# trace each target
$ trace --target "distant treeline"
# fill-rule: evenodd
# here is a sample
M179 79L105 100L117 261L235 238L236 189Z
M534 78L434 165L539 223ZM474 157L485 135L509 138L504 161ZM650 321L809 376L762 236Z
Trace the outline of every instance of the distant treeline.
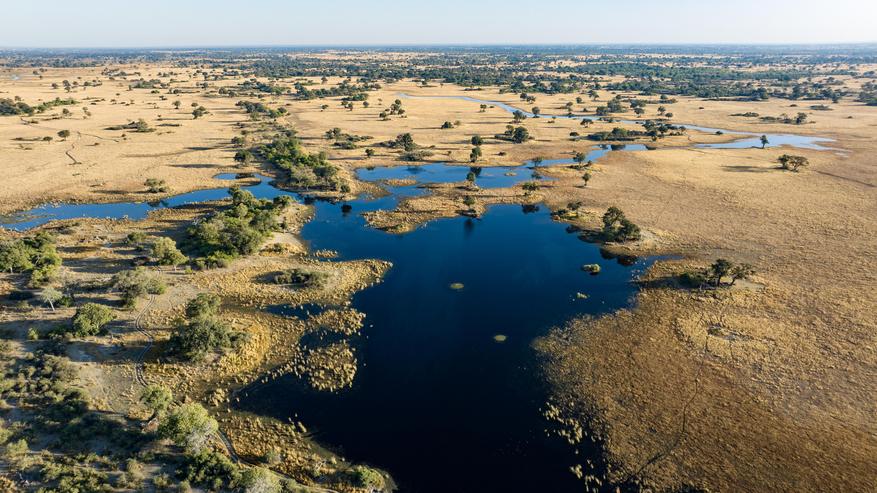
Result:
M0 115L22 115L26 114L31 116L37 113L43 113L48 109L55 106L79 104L74 100L72 98L64 100L57 98L55 100L43 103L33 107L19 100L7 99L0 98Z

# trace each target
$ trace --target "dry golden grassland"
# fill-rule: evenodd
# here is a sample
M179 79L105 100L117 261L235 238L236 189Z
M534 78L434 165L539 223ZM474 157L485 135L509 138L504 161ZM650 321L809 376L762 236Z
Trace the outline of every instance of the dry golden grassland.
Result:
M777 99L761 102L710 101L682 97L667 106L674 123L753 133L789 133L833 138L838 152L788 148L710 149L662 149L704 142L729 142L734 136L691 131L653 143L659 150L610 153L591 168L592 179L586 188L579 172L564 165L545 167L542 174L555 179L528 196L520 189L472 190L459 183L434 187L430 195L401 202L399 209L367 216L373 226L397 232L407 231L426 221L460 214L464 195L474 195L479 213L492 203L543 203L555 210L583 200L582 226L595 228L605 208L616 205L647 232L644 242L609 247L636 254L679 253L684 259L659 262L644 275L638 307L606 318L576 320L535 345L544 359L545 378L554 385L551 416L566 430L581 429L586 421L595 418L617 481L637 472L657 487L687 482L722 491L869 491L877 487L873 459L877 454L877 356L877 292L874 288L877 253L877 163L877 109L845 99L825 111L811 111L808 103ZM28 104L72 96L80 105L56 107L32 118L0 117L0 211L20 210L44 202L146 200L145 178L166 179L171 194L226 185L212 176L235 170L230 139L240 134L239 122L256 127L234 103L246 97L218 97L217 88L237 85L241 79L216 82L206 91L167 96L167 102L145 89L128 90L126 81L109 81L91 69L49 69L44 79L0 80L0 97L20 96ZM588 115L614 95L604 91L578 105L574 95L537 95L533 105L493 89L467 92L456 86L402 81L369 93L369 108L342 109L340 98L296 102L290 96L266 96L260 101L291 112L277 123L295 127L308 152L327 151L332 162L345 168L404 165L397 151L376 145L407 132L438 161L468 165L472 135L486 138L479 166L515 166L531 158L563 159L591 144L571 141L570 132L589 133L634 125L597 122L586 129L576 121L528 118L523 124L534 139L522 145L493 140L512 120L506 111L456 99L401 99L405 116L378 117L401 93L419 96L467 96L560 115L566 102L573 102L574 115ZM253 280L284 260L257 258L231 270L180 282L179 290L214 290L258 304L284 302L274 287L255 287ZM673 280L681 270L704 267L719 257L754 264L759 272L743 290L706 296L680 289ZM369 135L376 156L366 159L364 147L342 151L324 136L334 126L351 135ZM767 117L806 112L813 123L792 126L730 115L751 111ZM812 165L798 173L778 170L777 158L784 153L806 156ZM67 92L50 89L52 81L100 78L105 85ZM142 117L157 131L145 134L104 129ZM266 315L250 315L245 325L283 334ZM97 239L65 254L65 261L101 252ZM243 438L262 428L230 417L227 422ZM301 376L322 355L296 354ZM173 230L175 222L154 215L157 231ZM209 112L196 120L190 113L193 100ZM179 303L159 306L154 317L167 316ZM145 79L156 78L158 67L139 66ZM266 340L256 336L251 350L263 355ZM206 377L198 386L201 398L216 381ZM375 191L375 185L353 183L354 192ZM138 228L144 226L113 221L106 228ZM348 281L339 270L338 284L357 289L357 281ZM658 119L655 105L648 105L644 117ZM65 143L55 134L64 128L73 133ZM54 137L52 143L12 139ZM462 123L453 129L440 129L445 121ZM273 171L257 161L253 167L266 174ZM366 263L375 278L383 267ZM194 79L178 86L195 92ZM74 116L55 119L67 107Z

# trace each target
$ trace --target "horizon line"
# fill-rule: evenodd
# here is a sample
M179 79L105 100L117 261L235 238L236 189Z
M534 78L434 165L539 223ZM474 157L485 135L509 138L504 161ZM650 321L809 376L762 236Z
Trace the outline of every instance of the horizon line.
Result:
M42 46L0 46L0 52L21 50L38 51L43 50L66 51L91 50L98 51L155 50L173 51L190 50L224 50L259 49L318 49L341 48L431 48L435 47L456 48L548 47L568 48L585 47L591 48L600 47L616 48L621 47L636 47L640 48L655 47L667 48L680 47L786 47L802 48L806 47L821 48L858 46L877 48L877 41L864 41L860 42L842 42L744 43L699 42L683 43L359 43L337 44L264 44L242 45L181 45L151 46L147 45L118 47L106 46L80 46L64 47Z

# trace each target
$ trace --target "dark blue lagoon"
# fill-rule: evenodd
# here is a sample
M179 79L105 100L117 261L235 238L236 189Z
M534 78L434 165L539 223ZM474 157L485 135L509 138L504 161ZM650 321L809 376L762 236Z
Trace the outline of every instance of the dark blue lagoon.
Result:
M546 423L539 411L545 400L530 343L549 328L580 314L598 314L630 305L635 289L628 282L651 261L604 259L599 247L581 241L575 231L551 220L547 208L533 211L518 205L493 205L480 221L463 217L432 222L408 234L392 235L371 229L356 214L358 202L350 203L355 209L345 217L340 205L316 201L316 220L305 226L302 233L312 248L337 250L341 259L378 258L394 263L383 282L353 296L352 307L366 314L363 338L356 344L359 367L353 388L332 395L308 390L293 375L248 387L238 394L242 410L299 420L317 431L317 440L352 460L365 460L392 473L404 492L419 492L459 491L575 491L582 486L568 468L596 456L594 451L582 446L579 454L561 438L545 436ZM581 270L582 264L597 263L603 268L597 277ZM587 300L576 300L576 293L588 294ZM451 289L451 283L462 283L463 289ZM502 344L494 339L495 335L507 336Z

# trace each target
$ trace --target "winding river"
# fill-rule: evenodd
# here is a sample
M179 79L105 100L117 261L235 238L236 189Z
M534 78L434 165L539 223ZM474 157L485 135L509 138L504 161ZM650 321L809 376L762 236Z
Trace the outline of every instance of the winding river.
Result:
M362 337L353 341L359 366L353 387L333 394L309 390L292 375L253 384L237 393L239 409L304 422L322 444L351 460L362 461L391 472L404 492L499 491L506 493L541 491L581 491L583 485L568 468L598 458L590 443L574 447L546 433L547 424L539 412L547 397L529 344L554 326L583 314L597 315L630 306L637 291L630 281L656 259L616 258L596 246L580 240L576 230L552 221L547 208L536 206L494 205L481 219L461 217L433 221L403 235L390 235L369 227L359 212L393 209L400 198L429 192L415 186L386 187L391 194L383 198L363 197L345 203L298 197L316 207L315 219L303 227L301 234L311 249L337 250L340 259L377 258L394 263L383 281L353 296L351 306L367 315ZM151 209L228 197L226 188L189 193L151 203L56 205L4 217L3 226L23 230L53 219L79 217L143 218ZM421 182L460 182L471 168L439 164L358 170L360 180L413 178ZM507 187L533 178L530 163L517 167L475 169L478 184L484 188ZM770 134L770 145L788 145L825 150L820 144L831 139ZM258 198L271 198L283 192L271 186L267 177L260 184L247 187ZM761 147L757 139L744 137L732 143L696 147ZM591 149L587 159L596 159L612 151L609 146ZM582 264L600 264L599 276L581 271ZM295 316L301 313L280 305L270 311ZM514 111L509 105L465 98L476 103L489 104ZM305 344L312 349L326 342L310 339ZM627 150L645 150L645 146L627 145ZM571 160L542 161L545 166ZM452 282L463 284L463 289L451 289ZM235 175L219 175L219 179L234 179Z

